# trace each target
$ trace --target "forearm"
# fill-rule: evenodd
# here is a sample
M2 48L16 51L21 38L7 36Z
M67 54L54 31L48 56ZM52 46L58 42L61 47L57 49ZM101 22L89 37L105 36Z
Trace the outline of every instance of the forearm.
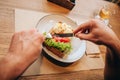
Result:
M117 40L113 40L110 44L110 45L107 46L106 60L105 65L105 74L104 72L105 76L105 80L120 80L120 43L119 39L115 39Z
M108 53L106 54L109 54L111 58L111 65L113 65L117 67L120 67L120 40L118 39L114 40L113 40L110 45L107 46L108 50L107 48Z
M26 63L25 64L25 60L21 60L21 58L20 57L16 57L13 55L6 55L0 62L0 79L3 80L13 80L19 77L20 73L21 75L22 73L30 64L27 64L30 62Z

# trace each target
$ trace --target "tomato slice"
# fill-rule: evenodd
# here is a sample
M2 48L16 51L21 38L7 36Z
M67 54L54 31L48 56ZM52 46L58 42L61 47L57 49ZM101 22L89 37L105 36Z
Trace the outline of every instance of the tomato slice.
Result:
M59 37L55 37L53 38L57 41L55 42L62 42L67 43L65 42L70 42L70 39L68 38Z

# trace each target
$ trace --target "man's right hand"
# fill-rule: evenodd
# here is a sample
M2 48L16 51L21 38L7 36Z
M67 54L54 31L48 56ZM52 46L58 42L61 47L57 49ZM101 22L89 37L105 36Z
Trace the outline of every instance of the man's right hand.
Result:
M102 44L109 45L114 41L119 40L115 34L112 30L112 29L108 27L108 26L104 24L104 22L100 20L93 19L89 21L80 25L78 28L74 30L74 33L78 38L88 40L98 44ZM88 31L88 33L85 32Z

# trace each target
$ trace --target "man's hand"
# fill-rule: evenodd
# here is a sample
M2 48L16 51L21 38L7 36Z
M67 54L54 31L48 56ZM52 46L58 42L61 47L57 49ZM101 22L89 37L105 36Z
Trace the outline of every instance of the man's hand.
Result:
M107 26L101 21L99 20L91 20L87 22L80 25L74 32L75 34L78 38L88 40L98 44L103 44L107 46L107 50L106 57L104 76L105 80L120 80L120 41L114 32ZM87 30L87 34L86 32Z
M35 31L37 30L29 30L31 31L26 31L18 32L13 35L11 44L9 49L9 53L12 55L17 56L15 57L19 57L23 59L30 60L28 61L33 62L36 58L37 60L37 58L41 52L42 48L42 42L44 41L44 37L39 33Z
M91 20L87 22L82 24L75 30L74 31L75 35L81 39L83 39L91 41L95 43L100 44L110 45L112 41L116 40L117 39L118 40L117 36L115 34L112 30L113 29L111 29L103 23L103 21L92 19L94 20ZM87 30L88 33L86 33Z
M41 52L42 48L42 44L44 40L44 39L43 35L42 35L35 30L32 30L28 31L17 32L13 35L12 39L8 53L3 59L0 63L0 79L4 80L8 80L17 78L19 75L23 73L25 69L35 61L39 56Z

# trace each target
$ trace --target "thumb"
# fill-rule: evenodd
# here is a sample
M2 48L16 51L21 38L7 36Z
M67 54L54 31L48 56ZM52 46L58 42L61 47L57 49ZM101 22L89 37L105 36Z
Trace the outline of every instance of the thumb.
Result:
M88 40L90 39L90 35L89 34L81 33L77 33L75 36L81 39Z

